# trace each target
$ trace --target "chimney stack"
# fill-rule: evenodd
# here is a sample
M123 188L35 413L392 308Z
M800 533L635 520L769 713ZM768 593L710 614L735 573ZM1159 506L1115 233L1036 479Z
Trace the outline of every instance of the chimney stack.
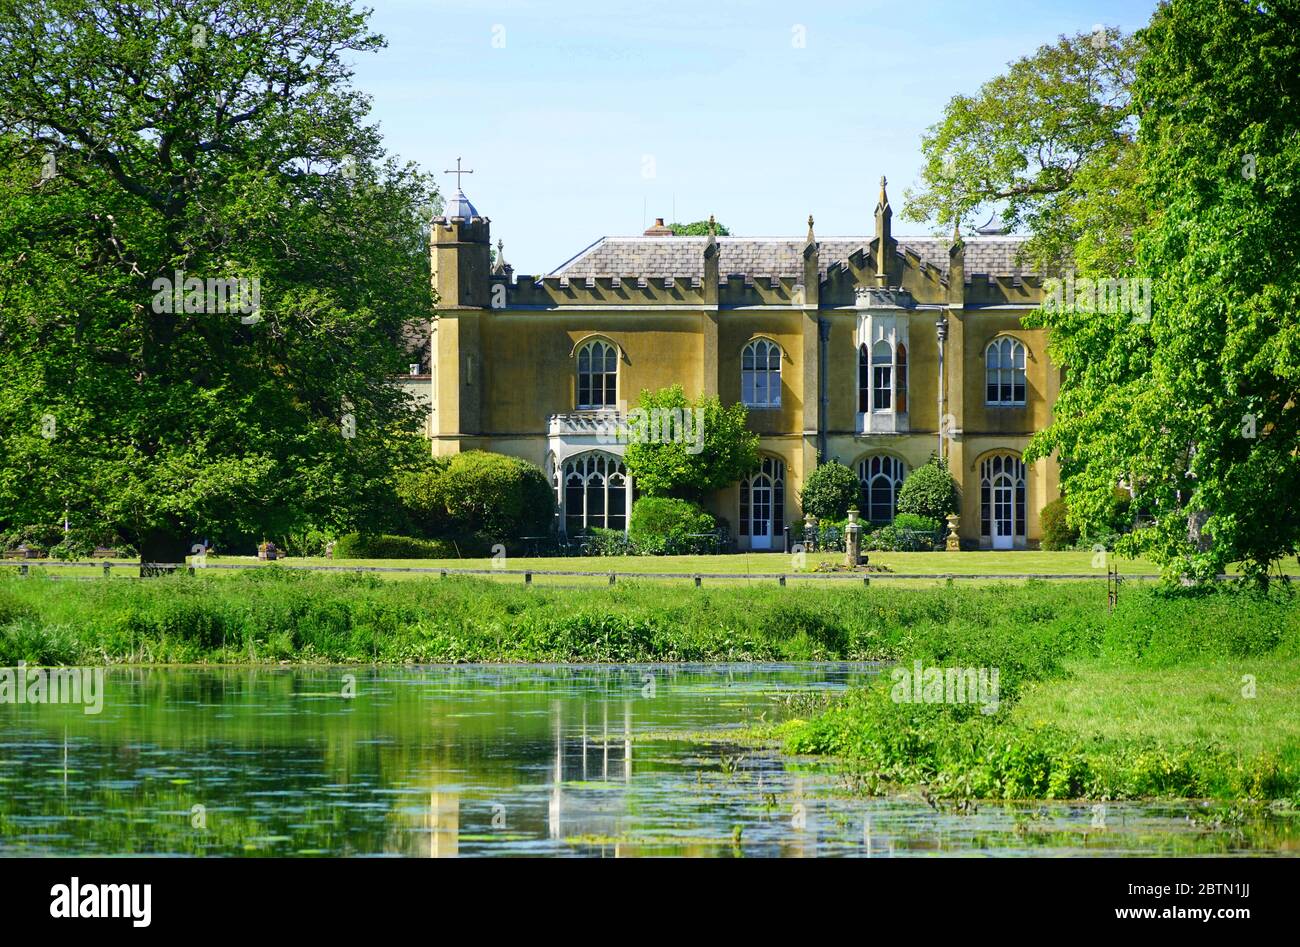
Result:
M673 232L671 228L665 225L663 218L656 218L655 223L653 226L644 231L644 236L672 236Z

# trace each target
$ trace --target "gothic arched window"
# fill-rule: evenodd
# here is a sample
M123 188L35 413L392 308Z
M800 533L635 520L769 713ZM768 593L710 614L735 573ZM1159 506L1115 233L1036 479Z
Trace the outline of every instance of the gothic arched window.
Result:
M742 403L751 407L778 407L781 403L781 350L776 343L766 339L759 338L748 343L743 349L741 375Z
M598 409L615 407L617 400L617 371L618 355L615 346L602 340L593 340L583 345L578 352L578 384L577 409Z
M903 461L888 455L874 455L862 459L857 468L863 499L863 512L871 523L891 523L896 514L898 493L907 474L907 468Z
M1010 337L1002 337L991 342L986 350L986 403L995 406L1023 406L1026 402L1025 346L1020 342Z

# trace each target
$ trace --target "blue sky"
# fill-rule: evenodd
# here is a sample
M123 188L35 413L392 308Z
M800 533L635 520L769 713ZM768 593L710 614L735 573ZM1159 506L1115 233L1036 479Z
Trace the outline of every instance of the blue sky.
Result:
M820 236L869 234L879 178L886 174L896 218L920 168L919 138L953 94L971 93L1011 62L1063 33L1087 31L1099 23L1135 30L1148 20L1155 0L1084 2L835 2L619 2L494 0L373 0L372 27L388 38L388 49L356 60L356 84L370 95L389 150L434 172L453 167L458 154L475 173L463 179L465 192L505 244L505 256L519 273L544 274L602 235L637 235L656 217L686 221L715 216L741 236L803 235L811 212ZM899 222L897 232L926 232L926 226ZM437 175L444 192L454 192L454 177Z

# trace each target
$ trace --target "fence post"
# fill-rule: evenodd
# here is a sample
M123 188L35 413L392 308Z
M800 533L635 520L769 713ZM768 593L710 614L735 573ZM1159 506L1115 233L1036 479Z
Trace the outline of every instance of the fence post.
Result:
M445 579L447 576L447 572L445 569L441 569L440 572L440 578Z
M863 576L863 583L864 587L870 587L870 576Z
M110 578L110 572L112 564L106 561L102 565L102 574L105 579Z
M696 588L701 587L702 579L701 574L694 574L694 584Z
M526 571L524 577L525 585L532 585L532 574L530 571Z
M609 575L609 585L613 587L616 583L616 573L612 572Z
M25 563L21 563L19 567L19 575L22 577L27 577L29 574L29 566Z
M781 587L785 587L787 583L786 582L786 576L783 574L778 577L779 585Z

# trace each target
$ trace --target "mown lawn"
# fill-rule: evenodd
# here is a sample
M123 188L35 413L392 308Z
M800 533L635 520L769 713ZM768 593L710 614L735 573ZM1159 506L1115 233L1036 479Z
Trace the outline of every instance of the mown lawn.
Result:
M1077 736L1128 742L1148 740L1160 743L1187 742L1231 748L1250 756L1277 749L1287 764L1300 770L1300 657L1263 655L1249 658L1212 658L1174 667L1133 667L1111 662L1066 661L1066 678L1030 688L1011 713L1011 723L1028 727L1054 727Z
M815 573L820 564L840 564L841 553L808 553L801 559L786 553L752 552L705 556L546 557L439 559L378 559L332 560L323 558L293 557L277 561L282 568L307 567L420 570L460 569L491 570L501 581L519 583L524 572L534 572L535 584L577 586L607 584L607 574L656 576L665 574L758 576L777 575L797 576ZM1090 575L1104 580L1108 566L1117 567L1122 575L1134 577L1158 575L1158 566L1142 558L1128 559L1109 554L1100 556L1089 551L1023 551L869 553L870 563L888 571L872 575L891 582L891 575L947 576ZM101 577L103 564L70 567L30 560L29 569L69 578ZM229 577L234 571L228 567L262 568L269 564L252 557L207 556L212 577ZM109 573L115 578L135 578L137 563L117 560ZM416 572L387 572L378 574L387 579L407 579L420 575ZM17 573L17 561L0 562L0 574ZM1286 575L1300 575L1300 569L1293 560L1282 564ZM587 573L593 576L546 576L547 572Z

